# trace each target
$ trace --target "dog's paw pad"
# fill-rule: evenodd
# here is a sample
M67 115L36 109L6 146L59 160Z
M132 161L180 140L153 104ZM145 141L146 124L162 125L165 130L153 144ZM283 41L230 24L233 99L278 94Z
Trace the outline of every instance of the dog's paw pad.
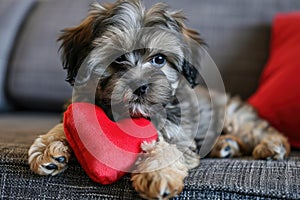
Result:
M52 163L47 165L42 165L42 167L46 168L48 170L57 170L58 168L59 167L55 164Z
M226 146L222 149L220 154L222 158L231 158L232 157L231 150L232 149L229 145L227 146Z
M226 158L230 158L239 156L241 154L240 151L239 143L238 142L234 137L225 135L226 136L220 136L212 150L210 154L210 157Z
M161 200L168 199L177 195L183 190L184 184L184 179L188 174L188 168L186 164L187 160L183 157L182 152L178 149L176 145L172 145L167 143L163 141L161 141L146 149L149 150L141 155L139 159L135 164L135 169L132 173L131 181L135 189L143 198L148 199L159 199Z
M132 178L133 184L133 186L137 192L139 192L140 196L146 199L158 199L163 200L168 199L177 195L181 192L184 186L183 180L185 176L179 175L178 175L170 170L166 171L165 170L161 170L161 171L137 174L133 174Z
M51 175L53 176L58 174L64 171L67 167L67 163L68 161L66 157L65 156L53 157L52 155L51 162L49 163L40 164L38 174L45 175ZM48 160L45 157L44 161Z
M67 160L65 156L61 156L59 157L53 157L54 160L60 163L65 163Z
M66 169L68 161L71 155L71 151L70 149L64 142L60 141L53 141L47 144L44 139L38 137L30 148L28 152L29 159L28 159L31 170L38 174L43 175L56 175L62 172Z
M165 191L165 193L164 191L161 195L162 198L166 198L169 197L170 193Z

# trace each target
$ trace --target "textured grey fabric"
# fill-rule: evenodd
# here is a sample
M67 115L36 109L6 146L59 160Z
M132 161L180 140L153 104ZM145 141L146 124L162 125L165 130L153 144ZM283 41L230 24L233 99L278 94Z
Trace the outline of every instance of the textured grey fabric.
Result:
M5 95L4 87L7 69L10 56L15 43L15 40L21 25L26 18L29 11L32 8L36 1L34 0L0 0L0 39L1 43L0 48L0 110L7 110L9 105Z
M37 4L20 32L15 51L12 57L11 64L9 71L7 87L8 95L13 102L20 107L30 109L42 109L47 110L52 109L59 110L64 101L71 97L71 88L68 83L64 81L66 76L65 70L63 71L58 51L59 46L56 41L62 29L67 27L76 25L88 12L88 6L91 1L55 0L41 1Z
M199 30L208 45L208 50L220 69L223 76L227 91L247 97L254 91L262 68L268 56L269 34L272 18L276 12L300 9L300 0L188 0L182 1L164 0L175 8L184 10L188 17L190 26ZM33 9L20 32L10 63L7 87L8 93L15 104L28 109L60 109L62 101L71 96L71 88L64 81L65 73L62 69L57 51L58 45L55 41L61 29L68 26L76 25L86 15L88 4L93 0L45 0L38 3ZM90 180L76 161L71 161L70 167L61 175L54 177L44 177L33 174L29 169L27 162L27 151L36 136L44 133L60 119L59 115L42 115L35 113L29 114L10 113L12 114L0 114L0 199L139 199L138 195L132 189L128 175L115 184L108 186L102 186ZM300 153L298 152L286 161L254 161L246 158L236 159L202 159L200 166L196 169L192 170L185 182L186 187L177 199L300 199ZM0 14L6 9L1 5L5 0L0 0ZM13 2L25 2L25 0L7 0ZM145 1L149 5L159 0Z
M178 197L173 198L178 200L199 199L300 199L300 163L299 152L297 156L292 156L289 160L281 162L275 161L257 161L241 159L203 159L199 167L191 171L189 176L185 181L185 187L183 192ZM100 199L110 199L114 200L119 199L140 199L131 186L129 174L114 184L105 186L95 183L89 179L77 162L76 160L71 161L69 168L62 174L55 177L45 177L36 175L31 172L27 163L27 145L20 145L0 144L0 198L3 199Z
M17 112L11 112L9 113L4 113L0 114L0 143L11 143L16 145L19 144L32 144L33 142L39 135L47 133L50 129L60 121L62 116L57 113L39 113Z

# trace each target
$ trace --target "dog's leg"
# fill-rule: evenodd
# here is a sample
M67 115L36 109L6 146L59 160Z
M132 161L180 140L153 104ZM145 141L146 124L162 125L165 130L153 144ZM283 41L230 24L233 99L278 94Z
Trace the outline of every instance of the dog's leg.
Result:
M174 144L170 144L163 141L160 141L149 144L143 144L142 148L145 153L140 157L136 164L136 169L133 171L131 180L132 180L134 189L144 198L149 199L168 199L179 194L182 190L184 186L184 180L188 173L188 168L183 154ZM199 160L197 160L197 164L199 164Z
M277 130L270 126L268 122L260 118L252 106L242 101L238 98L231 98L227 104L225 118L224 131L227 135L219 137L210 155L213 157L234 157L242 155L250 155L252 154L254 158L259 159L269 159L280 160L284 158L289 155L290 151L290 146L286 138Z
M267 159L278 160L282 160L287 156L290 154L290 146L287 139L283 135L274 133L276 134L274 134L270 135L263 139L254 149L252 154L254 158L259 159Z
M71 155L71 150L67 143L64 132L63 124L61 123L50 130L47 134L39 136L34 142L30 148L28 152L29 159L28 160L31 170L36 173L42 175L56 175L65 170Z

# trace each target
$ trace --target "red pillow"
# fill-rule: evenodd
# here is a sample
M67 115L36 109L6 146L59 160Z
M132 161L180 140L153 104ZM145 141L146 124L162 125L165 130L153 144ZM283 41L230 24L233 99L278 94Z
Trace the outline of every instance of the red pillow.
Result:
M271 42L270 56L261 77L259 87L255 94L249 98L248 102L254 106L258 111L259 115L267 120L276 128L282 132L288 137L292 147L300 148L300 12L294 12L292 13L285 13L277 14L273 23Z

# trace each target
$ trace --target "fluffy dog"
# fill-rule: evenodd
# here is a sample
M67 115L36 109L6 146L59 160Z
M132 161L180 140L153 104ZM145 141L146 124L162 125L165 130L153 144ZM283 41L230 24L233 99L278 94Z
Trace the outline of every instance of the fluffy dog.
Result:
M252 107L236 98L227 98L216 92L209 92L204 84L200 84L199 62L197 61L201 56L203 41L197 32L186 27L184 14L180 11L171 11L167 5L159 3L146 10L139 0L119 0L115 2L101 5L97 3L92 4L89 14L78 26L65 29L60 37L63 64L68 73L67 79L74 87L73 101L85 101L93 103L101 107L112 120L116 120L127 117L142 117L149 118L155 125L159 134L159 141L149 144L143 144L142 148L145 152L137 161L132 176L133 185L142 197L149 199L167 199L180 193L183 188L183 180L188 174L188 170L199 165L200 157L196 147L201 146L209 150L216 143L209 156L228 158L252 153L256 159L270 159L281 160L289 154L290 148L286 138L265 121L259 118ZM29 162L31 170L42 175L56 175L66 169L72 151L67 144L62 122L47 133L37 138L29 149ZM227 134L216 139L222 130Z

